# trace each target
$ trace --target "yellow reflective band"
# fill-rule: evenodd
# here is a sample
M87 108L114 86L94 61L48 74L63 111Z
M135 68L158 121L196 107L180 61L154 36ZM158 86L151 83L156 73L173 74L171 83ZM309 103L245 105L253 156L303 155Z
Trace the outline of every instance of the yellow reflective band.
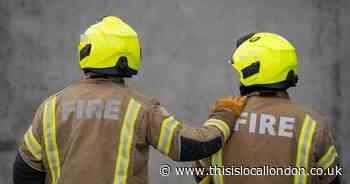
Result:
M118 150L116 161L116 166L114 180L113 184L126 184L127 175L130 158L132 142L133 142L134 130L137 117L141 108L141 104L131 98L129 102L125 116L123 121L122 128L120 134Z
M298 149L297 154L296 167L301 168L305 168L307 171L308 169L309 157L310 153L312 140L314 132L316 128L317 123L308 116L307 114L304 120L298 142ZM307 175L295 175L294 178L294 184L306 184L307 182Z
M174 132L175 129L179 123L171 116L172 117L166 118L168 119L163 120L161 128L161 130L158 144L157 149L168 156L170 149Z
M325 155L324 154L321 158L317 163L317 166L320 167L324 168L322 169L326 169L328 168L333 164L335 160L338 155L334 146L333 145L329 147Z
M223 149L220 149L219 151L212 156L211 164L213 167L222 168L223 168L222 159L222 155ZM217 173L212 173L214 174L213 176L214 184L223 184L223 173ZM219 172L223 172L222 171L221 169L214 169L215 171L216 172L219 170L221 171Z
M210 184L211 178L210 176L206 176L198 183L201 184Z
M208 165L211 165L211 157L203 159L202 160L198 160L199 166L206 169L210 166ZM212 179L212 177L210 176L206 176L198 183L201 184L210 184L210 183Z
M57 143L56 138L56 119L55 115L56 109L55 111L56 103L56 96L53 96L46 102L44 107L43 124L43 131L45 146L45 150L47 158L51 176L51 182L52 184L56 184L57 183L60 176L60 162Z
M219 129L220 131L224 136L225 142L230 136L230 129L228 125L224 121L217 119L210 119L206 121L203 126L213 126Z
M24 136L24 141L27 148L33 156L37 161L41 161L42 159L41 150L42 150L41 146L35 138L32 131L32 125L27 131L25 135Z

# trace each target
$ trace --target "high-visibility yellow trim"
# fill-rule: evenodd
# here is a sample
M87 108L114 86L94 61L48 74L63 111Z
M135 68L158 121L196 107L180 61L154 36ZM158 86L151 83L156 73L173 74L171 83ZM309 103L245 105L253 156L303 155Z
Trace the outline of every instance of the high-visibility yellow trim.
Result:
M332 144L328 149L327 151L321 158L317 163L318 168L319 167L323 167L321 168L326 169L328 168L333 164L335 160L338 155L334 146Z
M214 167L223 168L222 165L223 167L222 160L222 155L223 149L220 149L218 152L213 155L212 156L211 165ZM225 183L223 181L223 173L214 173L213 178L214 184L221 184ZM219 169L215 169L216 172ZM220 172L222 172L221 169Z
M175 121L174 122L171 127L169 131L169 135L167 136L165 148L164 147L165 154L167 154L168 156L170 149L171 145L173 137L173 136L175 129L179 123L180 122Z
M310 152L311 148L313 135L316 128L316 123L313 119L312 122L312 123L309 135L307 138L307 142L306 151L305 155L306 157L304 161L305 168L308 169L309 167L308 163L309 163ZM303 183L307 184L307 177L303 177Z
M337 157L337 154L333 154L335 155L332 155L331 160L330 158L329 162L326 163L323 168L326 169L330 167L335 161Z
M211 178L211 176L206 176L198 183L201 184L210 184Z
M55 178L55 173L52 168L52 162L50 158L50 153L48 147L49 141L47 137L48 131L47 124L48 118L47 120L48 114L48 112L50 100L49 98L48 101L44 104L43 121L43 133L45 148L45 152L47 156L48 164L49 167L52 180Z
M56 96L52 96L54 97L49 98L44 107L43 124L43 131L45 146L45 150L47 158L51 176L51 183L53 184L57 183L60 176L60 162L57 143L56 136L56 124L55 120L56 120L55 114L56 110L55 111L56 103Z
M230 129L228 125L224 121L217 119L210 119L206 121L203 126L213 126L219 129L220 131L224 136L225 142L230 136Z
M165 119L162 123L160 135L158 144L157 149L163 153L167 155L168 155L171 147L174 131L177 126L180 123L177 121L171 116L171 117Z
M32 130L32 126L29 127L31 128L29 128L24 136L24 141L27 148L33 156L37 161L41 161L42 159L41 151L42 149L41 145L38 142L34 136Z
M132 141L133 143L134 132L136 120L138 115L141 108L141 104L136 101L132 98L131 98L129 102L125 116L123 121L122 128L120 133L120 137L118 149L118 154L116 160L116 166L114 180L113 184L126 184L127 177L131 151Z
M204 168L208 168L210 164L211 158L209 157L210 158L201 159L203 160L198 160L198 162L200 166L200 167ZM210 184L211 179L212 181L212 176L206 176L198 183L201 184Z
M307 172L308 170L308 166L312 140L316 127L317 123L308 116L310 115L306 115L306 116L303 123L300 135L299 134L298 147L297 154L296 167L301 168L305 168ZM294 184L306 184L307 182L307 175L298 175L294 176Z
M161 148L163 144L163 142L166 142L166 129L171 121L175 119L171 116L167 118L162 121L161 129L158 143L157 148L158 150L162 150Z

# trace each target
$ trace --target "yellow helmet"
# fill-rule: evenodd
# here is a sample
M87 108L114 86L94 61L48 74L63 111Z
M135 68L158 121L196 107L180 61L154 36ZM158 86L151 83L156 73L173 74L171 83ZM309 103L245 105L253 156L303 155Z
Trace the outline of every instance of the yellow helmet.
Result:
M241 86L240 87L241 93L244 94L250 93L255 91L272 90L284 90L296 85L298 79L297 74L298 63L295 49L291 43L281 36L273 33L264 33L251 33L242 37L237 40L236 48L231 59L233 68L239 73Z
M90 72L105 75L109 75L123 77L130 77L138 73L141 61L141 50L138 36L134 29L117 17L110 16L104 18L99 22L89 27L84 34L81 35L79 46L80 68L86 72Z

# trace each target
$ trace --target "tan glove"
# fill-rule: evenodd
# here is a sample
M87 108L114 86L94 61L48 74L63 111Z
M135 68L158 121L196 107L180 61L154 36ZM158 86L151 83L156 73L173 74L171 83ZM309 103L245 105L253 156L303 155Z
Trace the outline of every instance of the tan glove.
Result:
M245 105L247 101L247 97L245 96L231 96L227 97L223 97L218 99L215 103L213 107L213 112L217 111L221 109L227 110L232 112L237 116L239 116Z

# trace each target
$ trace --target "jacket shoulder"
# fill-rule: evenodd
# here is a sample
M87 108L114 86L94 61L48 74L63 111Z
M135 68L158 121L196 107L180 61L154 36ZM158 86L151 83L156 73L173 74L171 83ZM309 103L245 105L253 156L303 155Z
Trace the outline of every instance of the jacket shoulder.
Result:
M321 112L320 111L313 108L311 108L307 106L301 105L293 102L292 104L295 108L298 111L303 114L304 114L304 116L308 115L309 116L319 124L326 124L328 121L325 115Z
M155 106L156 105L160 105L159 99L155 97L151 96L147 96L134 89L130 89L129 87L131 97L133 98L144 106L147 107Z

